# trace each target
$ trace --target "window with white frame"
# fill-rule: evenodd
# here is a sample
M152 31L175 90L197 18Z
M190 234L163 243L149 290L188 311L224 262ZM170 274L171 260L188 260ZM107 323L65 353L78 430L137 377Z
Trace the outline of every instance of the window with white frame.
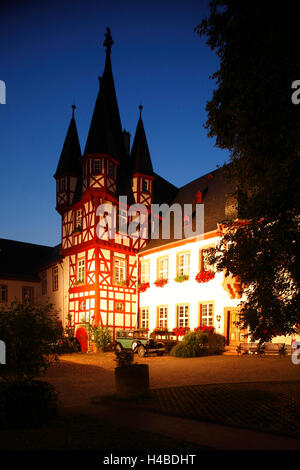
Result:
M201 303L200 306L200 324L202 325L209 326L213 326L213 304L211 303Z
M81 259L79 259L77 265L77 282L81 282L84 283L85 281L85 259L83 258Z
M114 279L116 283L120 283L126 280L126 260L118 258L115 258L114 263Z
M177 308L177 324L179 328L188 327L189 325L189 305L187 304L183 305L178 305Z
M177 275L180 276L184 275L189 276L190 262L190 253L188 252L184 252L186 253L179 253L177 256Z
M159 307L158 308L158 327L161 328L168 328L168 307L166 306L161 306Z
M1 284L0 287L0 302L7 302L8 296L8 289L7 285L5 285Z
M102 172L102 160L100 159L94 159L93 162L93 174L101 174Z
M57 292L59 283L58 274L58 266L55 266L52 271L52 290Z
M149 259L145 260L142 259L141 261L140 268L140 282L142 283L146 283L150 281L150 261Z
M149 327L149 309L148 307L146 308L141 308L141 312L140 321L141 325L140 325L142 329L148 329Z
M210 251L209 247L205 249L201 249L200 252L200 271L213 271L215 270L214 265L210 265L208 261L208 255Z
M33 300L33 287L23 287L22 290L22 294L23 302L32 302Z
M158 279L168 279L168 257L163 257L165 258L159 258L158 261Z

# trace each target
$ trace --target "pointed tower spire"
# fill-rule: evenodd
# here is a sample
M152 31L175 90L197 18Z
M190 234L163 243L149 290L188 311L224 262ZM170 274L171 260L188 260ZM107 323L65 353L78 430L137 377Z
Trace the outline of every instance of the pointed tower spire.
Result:
M68 129L59 161L54 177L57 178L70 174L77 176L81 173L81 150L78 135L74 114L75 112L76 106L72 104L72 117Z
M72 107L72 116L65 139L57 168L54 177L57 181L56 198L57 203L56 206L57 211L61 214L73 204L74 200L74 196L78 182L81 181L82 169L82 158L80 145L77 130L74 114L75 114L75 104Z
M146 175L153 176L153 168L147 141L143 123L142 118L142 112L143 106L141 105L139 106L140 114L132 147L131 156L132 174L139 173Z
M124 152L122 129L119 111L113 78L110 55L113 42L109 28L107 28L104 44L106 51L106 56L104 72L101 79L100 87L97 98L91 122L84 154L107 154L119 161L123 158Z

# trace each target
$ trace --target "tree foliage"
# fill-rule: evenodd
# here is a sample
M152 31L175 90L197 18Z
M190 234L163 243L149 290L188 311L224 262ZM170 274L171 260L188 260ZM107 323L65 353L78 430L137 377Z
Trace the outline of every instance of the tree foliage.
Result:
M62 329L58 321L58 317L51 304L44 305L35 303L20 303L14 302L7 306L3 306L0 311L0 328L1 340L5 342L6 348L6 359L7 363L0 366L0 377L7 381L16 383L32 381L32 379L41 375L49 367L51 363L56 357L52 353L53 344L61 337Z
M196 29L200 36L205 36L209 47L219 56L220 66L213 76L217 86L207 106L208 118L205 126L209 136L216 138L216 146L230 150L230 162L226 167L227 174L232 182L238 206L239 217L248 220L247 224L237 224L232 220L226 221L228 229L211 258L219 270L226 269L228 273L239 277L246 289L247 299L241 303L241 327L249 327L253 339L270 340L274 335L295 333L300 322L299 230L300 216L300 167L299 163L300 147L300 107L292 103L292 83L300 77L300 43L298 31L298 18L293 12L293 4L288 1L283 4L245 0L213 0L210 4L210 13Z

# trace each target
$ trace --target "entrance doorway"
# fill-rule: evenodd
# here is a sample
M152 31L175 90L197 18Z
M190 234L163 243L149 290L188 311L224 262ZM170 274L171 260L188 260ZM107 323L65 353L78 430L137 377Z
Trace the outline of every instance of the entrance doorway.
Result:
M86 329L83 327L78 327L76 331L76 338L79 342L81 347L81 351L83 352L87 352L88 350L88 335Z
M241 343L246 343L248 338L244 335L248 334L246 329L242 330L237 327L236 323L239 319L239 310L236 306L235 308L224 308L224 316L225 322L224 329L226 341L226 345L237 345Z

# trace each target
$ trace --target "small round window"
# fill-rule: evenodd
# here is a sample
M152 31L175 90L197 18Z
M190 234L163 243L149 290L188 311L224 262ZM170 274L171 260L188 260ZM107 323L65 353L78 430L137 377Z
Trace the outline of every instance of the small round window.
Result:
M117 310L122 311L124 310L124 306L123 302L121 302L117 301L115 304L116 311Z

